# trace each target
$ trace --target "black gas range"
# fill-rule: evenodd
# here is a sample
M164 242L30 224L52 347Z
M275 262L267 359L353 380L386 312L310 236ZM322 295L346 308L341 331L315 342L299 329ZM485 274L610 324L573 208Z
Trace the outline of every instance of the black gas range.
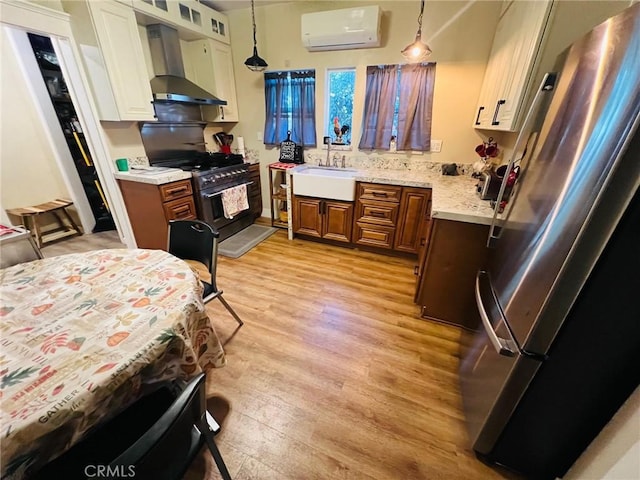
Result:
M163 161L162 164L156 163L155 166L163 166L177 168L191 172L194 192L194 198L199 219L207 223L219 231L221 241L253 223L249 201L249 187L251 183L248 164L245 164L242 155L215 153L204 153L198 152L194 155L174 160ZM246 191L246 200L250 208L232 216L226 215L223 202L223 192L235 187L239 187Z
M249 182L249 166L245 164L241 155L210 154L209 160L194 164L179 166L184 170L191 171L194 189L196 191L220 191L227 188Z
M241 155L233 154L202 152L191 152L177 158L165 159L153 163L153 166L179 168L185 171L191 172L192 176L194 189L198 191L215 189L219 190L244 183L248 181L248 166Z

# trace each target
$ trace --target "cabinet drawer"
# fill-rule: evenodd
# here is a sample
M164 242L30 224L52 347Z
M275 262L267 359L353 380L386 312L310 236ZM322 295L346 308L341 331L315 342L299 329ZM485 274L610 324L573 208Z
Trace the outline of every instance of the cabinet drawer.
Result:
M188 197L167 202L163 206L167 221L175 219L196 219L196 211L194 201L192 197Z
M360 183L358 190L358 198L366 200L383 201L398 203L400 202L402 188L401 186L385 185L364 183Z
M160 191L161 197L163 202L165 202L191 195L193 194L193 192L190 178L176 182L168 183L169 184L160 185Z
M364 245L388 249L392 249L394 237L395 229L396 228L383 226L374 225L358 221L355 225L354 230L354 240L356 244Z
M249 174L253 177L254 175L259 177L260 175L260 164L258 163L253 163L255 164L251 164L248 166Z
M398 204L372 201L360 199L357 204L357 221L372 223L371 224L395 227L397 222Z

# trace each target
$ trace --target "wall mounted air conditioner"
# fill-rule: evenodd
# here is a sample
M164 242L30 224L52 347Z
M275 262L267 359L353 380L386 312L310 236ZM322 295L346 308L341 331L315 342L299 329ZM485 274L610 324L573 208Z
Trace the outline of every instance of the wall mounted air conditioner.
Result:
M366 6L338 10L309 13L301 15L301 34L303 45L310 51L340 50L378 47L381 43L380 23L381 15L380 6Z

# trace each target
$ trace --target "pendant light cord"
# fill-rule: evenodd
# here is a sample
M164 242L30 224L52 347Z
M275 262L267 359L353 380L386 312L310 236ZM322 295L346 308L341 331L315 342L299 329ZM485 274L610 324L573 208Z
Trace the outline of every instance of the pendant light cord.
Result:
M421 0L421 6L420 13L418 17L418 30L417 35L421 36L422 23L425 0Z
M253 41L254 47L255 49L257 45L256 34L256 26L255 15L254 4L254 0L251 0L252 17L253 35Z

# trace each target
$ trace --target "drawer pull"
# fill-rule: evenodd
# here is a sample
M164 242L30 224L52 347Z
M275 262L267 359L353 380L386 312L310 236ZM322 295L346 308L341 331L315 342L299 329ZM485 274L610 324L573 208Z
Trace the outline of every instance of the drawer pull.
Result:
M177 213L182 213L186 211L189 211L190 209L188 205L186 205L176 208L174 208L174 212Z
M182 187L178 187L169 189L166 191L167 195L171 195L185 191L189 190L187 186L180 186Z
M381 192L373 191L372 194L373 196L380 197L384 197L386 198L388 196L386 192Z
M374 217L382 218L386 218L386 216L384 212L376 211L372 211L368 213Z

